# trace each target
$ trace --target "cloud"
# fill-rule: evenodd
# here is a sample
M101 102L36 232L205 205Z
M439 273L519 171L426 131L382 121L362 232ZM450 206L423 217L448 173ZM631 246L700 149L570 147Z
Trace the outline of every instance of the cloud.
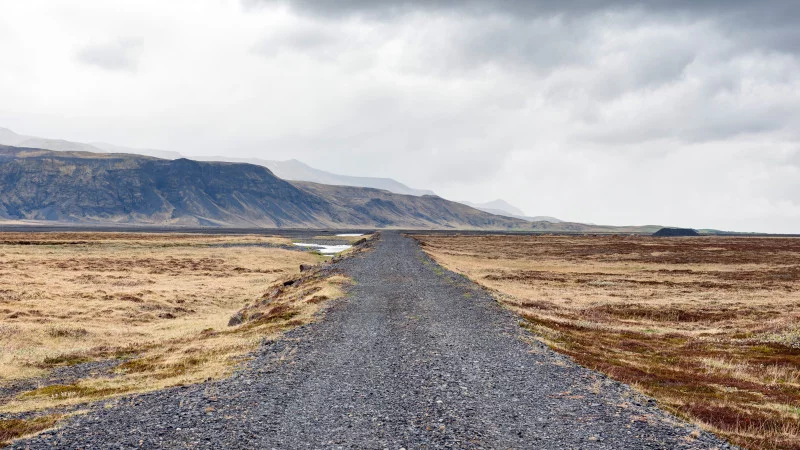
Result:
M668 2L643 2L636 0L609 0L602 2L591 0L577 0L558 2L546 0L407 0L400 2L392 0L343 0L336 2L324 0L241 0L244 5L251 7L261 4L278 4L287 5L299 12L324 17L338 18L355 15L385 19L423 11L427 13L442 13L453 12L476 15L501 14L523 17L536 17L557 15L580 16L595 15L610 11L640 11L652 14L678 16L700 16L717 15L733 21L761 26L768 24L792 24L800 15L797 3L791 0L767 0L756 3L746 0L711 0L700 2L693 0L675 0Z
M98 67L110 71L125 71L132 72L136 71L138 61L143 45L143 40L136 38L123 38L106 43L88 45L79 50L76 54L76 59L81 63Z
M252 48L255 53L265 57L274 57L283 52L296 52L315 55L322 55L327 50L335 47L340 44L342 39L339 34L319 27L307 26L300 25L274 32L263 38Z
M0 52L8 63L0 74L0 124L25 134L180 151L187 155L224 155L273 159L297 158L318 168L353 175L387 176L450 198L484 201L502 198L532 214L609 224L652 223L747 230L800 231L800 63L799 6L795 1L681 0L668 2L503 0L314 1L244 0L140 1L122 8L112 0L83 0L53 8L44 0L4 4L0 18ZM102 71L86 71L83 63L121 72L142 69L137 77L109 77ZM91 36L141 36L89 46ZM40 33L29 34L31 24L39 24Z

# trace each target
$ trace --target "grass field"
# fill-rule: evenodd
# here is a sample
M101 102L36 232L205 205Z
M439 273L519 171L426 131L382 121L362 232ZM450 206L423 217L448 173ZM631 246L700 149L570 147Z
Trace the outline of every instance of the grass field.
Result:
M463 274L492 290L500 301L526 319L525 324L551 347L575 358L580 363L632 385L657 399L660 405L736 443L751 448L800 449L800 239L780 238L715 237L689 238L521 236L416 236L427 252L446 268Z
M64 384L42 384L0 399L0 413L39 411L125 394L141 392L224 377L265 339L274 338L284 330L311 321L322 300L338 297L344 277L306 278L304 282L283 288L282 281L298 277L300 264L315 264L324 259L318 255L275 247L292 243L280 237L173 234L82 233L0 233L0 391L28 379L46 377L54 368L75 367L86 362L114 360L119 363L110 374L86 375ZM0 441L52 425L52 415L32 421L0 420ZM228 326L229 319L242 309L252 316L237 326Z

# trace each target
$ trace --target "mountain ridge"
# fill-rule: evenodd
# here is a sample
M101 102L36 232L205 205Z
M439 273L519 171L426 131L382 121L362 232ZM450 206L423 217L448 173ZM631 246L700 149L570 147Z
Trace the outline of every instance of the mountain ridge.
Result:
M496 216L434 196L409 196L370 188L328 186L305 182L290 182L279 178L263 166L242 163L197 161L186 159L167 160L143 155L53 151L40 149L0 146L0 218L8 220L42 220L75 223L104 223L235 227L365 228L476 229L512 230L529 228L531 223L521 220Z
M219 156L201 156L190 158L197 161L238 162L265 166L280 178L286 180L315 182L325 184L366 187L389 190L396 193L410 195L435 195L434 191L412 188L392 178L342 175L314 168L300 161L293 159L282 161L257 158L224 157ZM0 145L43 149L55 151L83 151L99 153L120 153L144 155L167 159L175 159L186 158L181 153L173 151L129 147L101 142L83 143L59 139L50 139L18 134L7 128L0 127Z
M400 194L417 196L436 195L432 190L412 188L392 178L342 175L314 168L296 159L291 159L282 161L257 158L225 157L220 156L202 156L190 158L197 161L218 162L235 162L259 165L267 168L275 175L285 180L310 182L330 185L351 186L381 189ZM148 156L173 160L186 157L179 152L153 149L135 148L100 142L82 143L58 139L48 139L18 134L7 128L0 127L0 145L45 149L55 151L85 151L97 153L119 153ZM559 223L564 221L550 216L528 216L521 210L501 199L497 199L491 202L479 203L464 201L457 202L491 214L535 222L544 221Z

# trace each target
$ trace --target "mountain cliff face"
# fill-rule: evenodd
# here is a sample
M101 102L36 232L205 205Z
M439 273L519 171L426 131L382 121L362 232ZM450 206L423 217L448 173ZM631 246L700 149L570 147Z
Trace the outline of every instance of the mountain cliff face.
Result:
M201 162L184 159L166 160L137 155L78 152L56 152L38 149L0 146L0 219L48 220L75 223L98 223L269 227L326 227L471 228L504 229L526 228L530 223L520 220L499 217L433 196L413 197L375 189L338 187L284 181L265 168L257 165L220 162Z
M6 218L52 220L75 222L104 222L209 225L254 225L275 227L325 225L313 218L326 210L326 202L302 191L271 174L267 169L257 166L227 163L203 163L182 159L172 161L131 155L49 151L0 147L0 215Z

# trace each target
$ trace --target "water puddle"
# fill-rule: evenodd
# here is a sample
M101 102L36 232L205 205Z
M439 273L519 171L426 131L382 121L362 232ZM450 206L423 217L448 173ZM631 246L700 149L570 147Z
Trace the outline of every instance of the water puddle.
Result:
M351 245L327 245L323 244L303 243L294 243L296 246L312 248L316 250L320 253L324 255L333 255L348 249L352 247Z
M336 236L339 237L357 237L364 236L364 234L360 233L345 233L341 234L337 234Z

